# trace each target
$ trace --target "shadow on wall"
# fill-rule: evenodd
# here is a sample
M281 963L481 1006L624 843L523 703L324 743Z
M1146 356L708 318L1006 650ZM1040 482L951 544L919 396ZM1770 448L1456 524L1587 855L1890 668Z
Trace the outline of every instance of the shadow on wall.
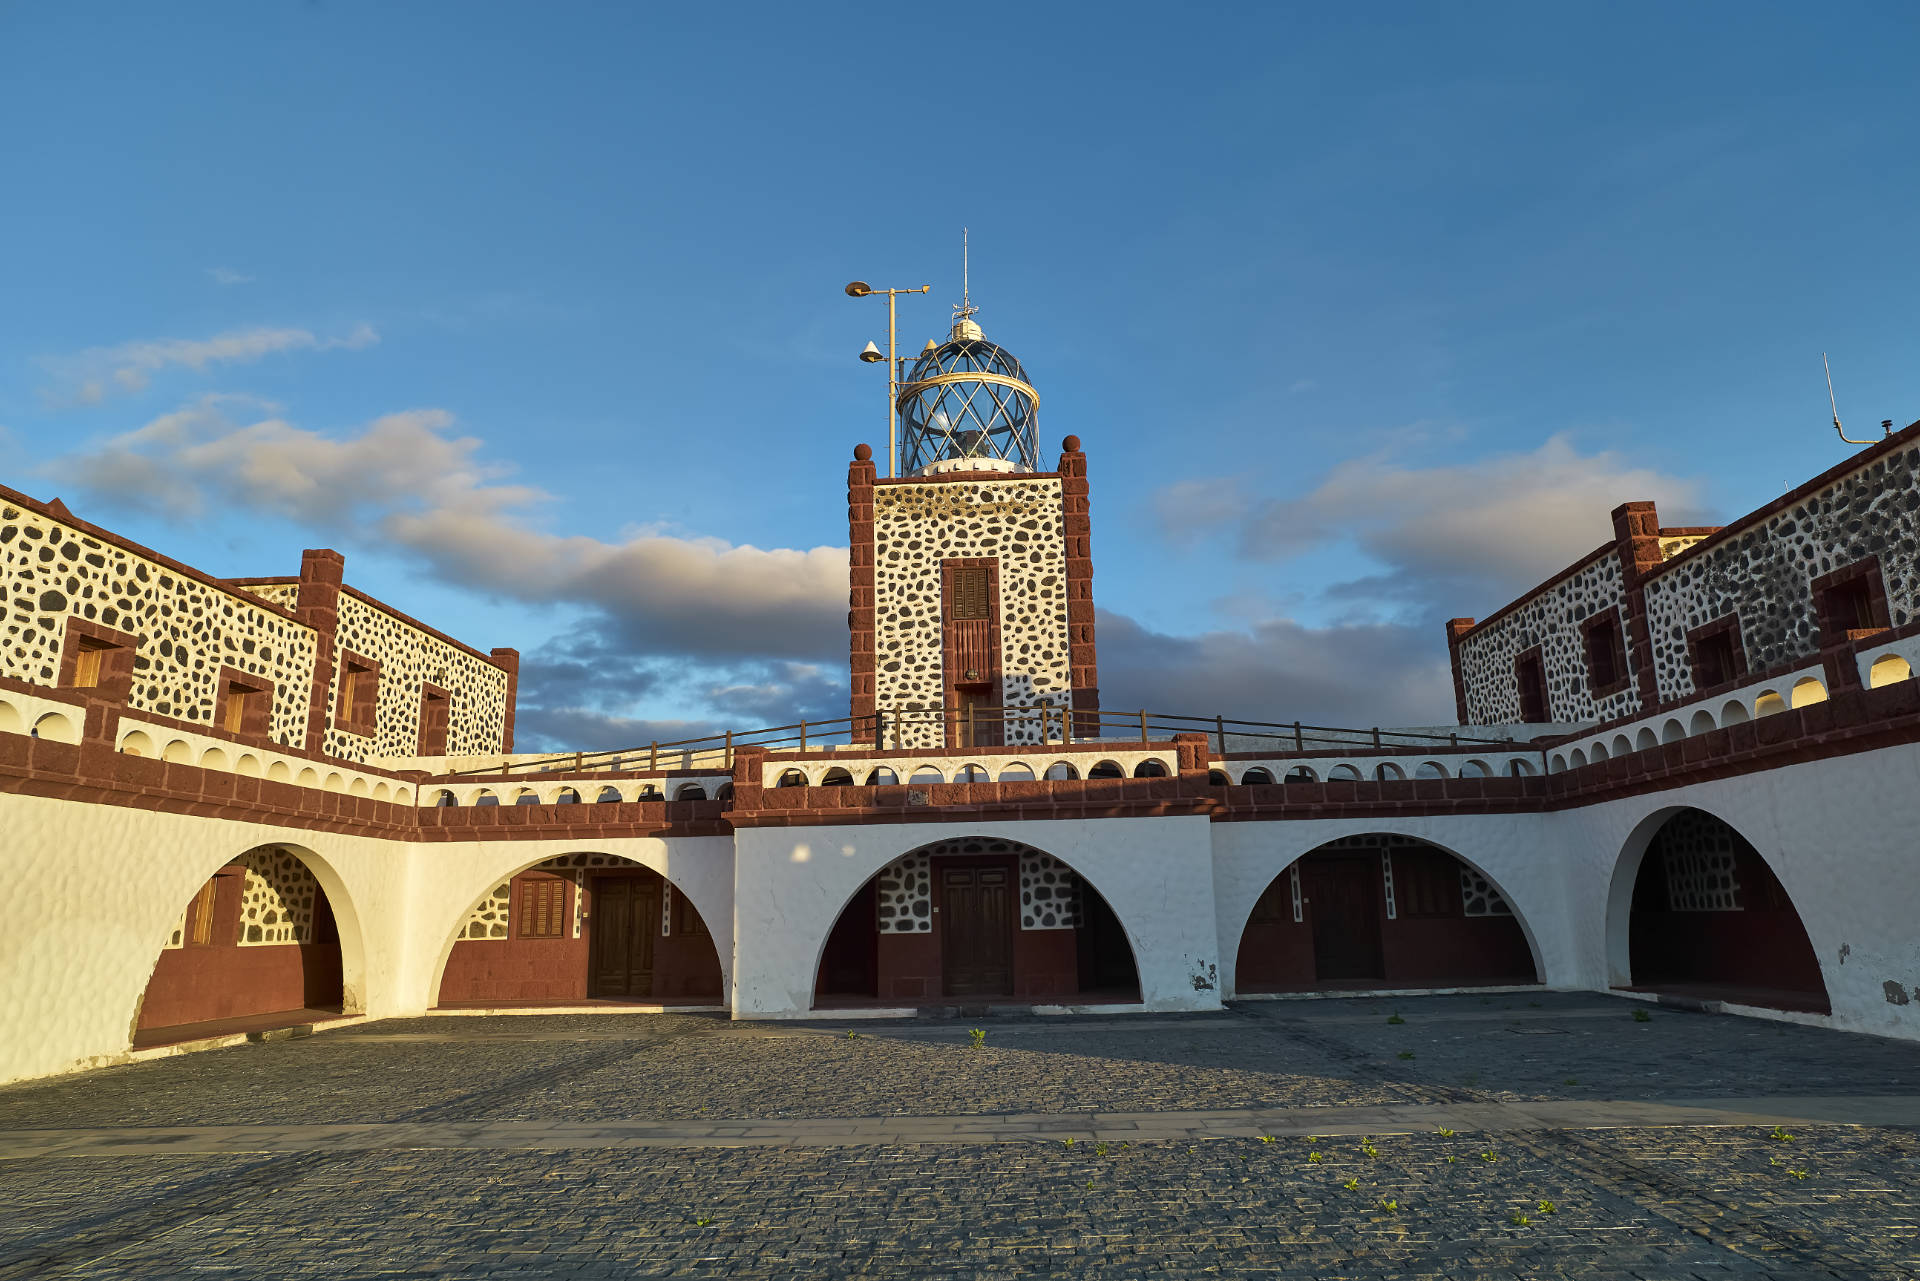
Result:
M1541 981L1522 925L1498 890L1452 853L1418 839L1390 834L1366 834L1331 842L1300 858L1270 884L1256 904L1243 931L1237 956L1235 986L1242 993L1531 984Z
M1115 913L1093 886L1063 862L1034 847L999 838L958 838L925 845L894 860L861 887L841 912L822 947L813 1008L936 1001L1136 1002L1141 998L1132 947Z
M167 1039L172 1030L202 1023L308 1009L340 1011L343 997L341 944L332 906L312 871L292 849L281 846L261 846L242 855L215 872L185 906L160 955L141 1002L136 1025L135 1044Z
M1639 866L1631 900L1628 933L1632 987L1802 1012L1831 1013L1830 1001L1817 958L1800 916L1771 868L1748 841L1722 819L1690 807L1671 815L1655 833Z

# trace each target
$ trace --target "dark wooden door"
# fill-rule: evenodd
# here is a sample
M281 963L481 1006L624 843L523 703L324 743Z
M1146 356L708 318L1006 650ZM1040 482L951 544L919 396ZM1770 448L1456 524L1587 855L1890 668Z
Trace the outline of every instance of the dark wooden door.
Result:
M629 998L653 996L654 940L658 927L660 904L657 882L645 877L596 877L592 883L589 996L601 998Z
M941 869L941 921L945 994L956 996L1009 995L1012 990L1012 966L1014 871L1005 866L961 866Z
M1384 978L1381 942L1382 893L1377 855L1356 857L1308 858L1302 865L1303 891L1312 928L1317 978L1322 981Z

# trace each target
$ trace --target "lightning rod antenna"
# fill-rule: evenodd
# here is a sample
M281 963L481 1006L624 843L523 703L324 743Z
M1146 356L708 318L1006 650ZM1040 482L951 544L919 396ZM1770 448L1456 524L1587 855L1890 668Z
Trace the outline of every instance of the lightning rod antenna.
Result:
M970 300L970 265L969 232L967 228L963 226L963 306L971 315Z
M1834 427L1843 442L1855 445L1864 445L1876 443L1872 441L1859 441L1846 437L1837 410L1837 402L1834 397L1830 368L1826 353L1823 353L1823 369L1825 370L1829 391Z

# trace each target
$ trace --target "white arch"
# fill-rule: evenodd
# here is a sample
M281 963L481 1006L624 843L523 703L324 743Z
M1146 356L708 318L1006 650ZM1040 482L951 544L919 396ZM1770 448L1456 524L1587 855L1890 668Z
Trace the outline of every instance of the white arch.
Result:
M0 698L0 733L19 734L25 732L24 722L17 708L10 702Z
M323 790L330 792L339 793L345 791L345 779L338 771L328 771L323 784Z
M1828 693L1824 684L1816 678L1806 677L1796 681L1792 687L1790 701L1793 708L1799 708L1827 701Z
M348 788L349 794L360 797L367 797L371 795L371 788L365 776L356 775L352 780Z
M144 732L136 729L124 734L118 746L118 750L123 753L139 757L152 757L156 755L155 744L151 737Z
M1340 763L1331 768L1327 776L1327 781L1361 781L1362 776L1357 766L1350 763Z
M169 742L163 751L162 756L164 760L170 763L189 764L193 762L193 751L191 746L185 739L176 739Z
M226 753L218 747L209 747L202 752L197 763L200 768L225 771L229 768L229 762Z
M293 779L292 771L286 761L277 758L268 767L266 776L269 781L292 783Z
M236 859L261 849L280 848L292 854L313 874L332 911L339 940L342 986L342 1016L361 1014L366 1010L367 974L366 944L358 905L347 892L345 877L326 859L309 847L279 840L254 844L179 868L170 878L167 901L175 906L147 950L152 959L147 975L135 995L135 1006L126 1020L129 1044L138 1019L138 1005L143 1002L181 911L217 871Z
M1031 765L1024 761L1014 761L1004 765L998 777L998 781L1006 782L1013 781L1034 781L1037 776Z
M70 744L80 743L80 728L68 714L60 712L48 712L36 719L31 732L41 740Z
M1651 749L1659 746L1659 741L1653 729L1647 726L1643 726L1637 731L1634 747L1635 752Z
M1459 778L1484 778L1493 776L1493 771L1489 763L1485 760L1476 758L1467 761L1460 767Z
M1691 719L1688 732L1690 736L1696 736L1713 732L1717 726L1711 713L1705 709L1695 711Z
M874 869L841 898L838 906L828 919L826 927L813 942L811 963L806 970L808 992L805 1010L818 1010L818 976L828 942L849 908L867 884L900 859L957 838L949 833L911 846L898 852ZM1102 899L1119 922L1133 961L1137 980L1142 984L1140 996L1146 997L1141 959L1142 949L1133 925L1128 918L1081 868L1047 848L1011 835L991 835L977 839L1004 842L1017 848L1031 850L1048 856L1068 867Z
M1746 707L1737 699L1729 699L1720 710L1719 719L1723 727L1748 722L1751 718Z
M1319 782L1318 776L1311 766L1303 764L1296 764L1288 768L1282 782ZM1295 775L1304 775L1304 778L1296 778Z
M1444 765L1437 761L1428 760L1421 763L1415 772L1415 778L1436 778L1443 779L1450 777Z
M1405 771L1395 762L1388 761L1377 764L1374 770L1374 776L1377 781L1405 781L1406 777Z
M1238 921L1230 948L1223 948L1223 960L1229 958L1237 978L1237 960L1252 913L1262 895L1303 858L1347 836L1392 836L1415 840L1443 851L1488 882L1507 904L1527 943L1536 983L1546 983L1547 965L1530 915L1537 905L1545 916L1551 913L1552 904L1529 904L1527 911L1507 887L1478 860L1467 857L1455 844L1412 829L1410 824L1377 824L1365 819L1341 824L1337 832L1329 834L1321 824L1312 825L1321 834L1311 845L1300 849L1301 837L1291 834L1283 824L1230 825L1269 830L1281 838L1280 851L1292 855L1275 868L1263 858L1259 869L1272 875L1252 877L1244 883L1252 888L1223 899L1222 932L1230 921Z
M1589 758L1590 762L1599 762L1609 759L1609 753L1603 742L1596 740L1591 746Z
M671 843L663 838L632 838L619 841L620 853L607 849L552 848L542 841L542 849L529 858L526 843L488 843L475 851L508 858L503 864L480 865L464 850L456 879L465 888L443 902L465 902L445 923L439 948L427 978L426 997L429 1008L439 1005L442 983L453 946L462 939L466 923L497 886L549 860L580 854L598 854L655 872L694 906L706 928L719 961L722 981L720 1003L724 1003L733 983L732 913L719 902L718 888L669 872L676 844L706 845L727 838L694 838Z
M1632 743L1624 732L1615 735L1612 741L1610 754L1616 757L1630 755L1634 750Z
M1770 689L1761 692L1756 698L1753 709L1754 718L1758 719L1787 710L1786 702L1777 691Z
M235 765L235 772L243 776L252 777L259 777L262 772L261 762L258 756L250 752L241 754Z
M387 781L381 780L373 787L372 798L377 801L389 801L393 792Z
M1569 759L1570 767L1576 769L1583 767L1589 762L1585 752L1581 747L1577 747L1572 750Z
M319 786L320 776L317 770L310 766L303 766L299 771L295 781L298 786L311 788Z
M1686 736L1686 732L1681 722L1676 718L1669 717L1663 724L1661 730L1661 743L1672 743L1682 741Z
M1563 772L1568 768L1567 757L1563 754L1557 752L1552 755L1548 772L1556 774Z
M1877 688L1911 679L1913 675L1911 664L1899 654L1888 653L1882 655L1874 661L1869 670L1868 688Z

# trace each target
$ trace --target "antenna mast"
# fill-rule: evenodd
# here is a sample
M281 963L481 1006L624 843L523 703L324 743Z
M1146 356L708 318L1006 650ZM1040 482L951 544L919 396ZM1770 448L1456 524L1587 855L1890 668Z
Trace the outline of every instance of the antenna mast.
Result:
M977 313L977 309L973 308L970 301L970 261L969 230L963 226L963 303L954 309L954 317L956 324L968 321ZM979 334L971 335L977 338Z
M1826 372L1826 376L1830 395L1830 405L1833 415L1833 425L1843 442L1856 445L1866 445L1876 443L1872 441L1859 441L1846 437L1837 410L1837 403L1834 397L1831 375L1826 353L1823 353L1823 368Z

